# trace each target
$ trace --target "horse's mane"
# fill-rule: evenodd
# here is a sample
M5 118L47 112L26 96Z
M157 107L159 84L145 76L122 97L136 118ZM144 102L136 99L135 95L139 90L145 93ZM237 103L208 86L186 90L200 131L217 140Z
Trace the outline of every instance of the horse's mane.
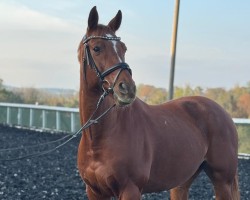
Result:
M78 54L78 60L81 66L83 62L83 55L84 57L83 53L84 49L84 44L83 46L82 40L79 44L77 52Z

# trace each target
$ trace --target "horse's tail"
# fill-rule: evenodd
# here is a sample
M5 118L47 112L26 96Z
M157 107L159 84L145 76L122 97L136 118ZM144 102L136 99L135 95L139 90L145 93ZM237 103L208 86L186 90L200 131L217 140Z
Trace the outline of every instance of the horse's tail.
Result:
M238 172L236 172L232 185L231 189L232 193L232 199L235 200L240 200L240 195L238 181Z

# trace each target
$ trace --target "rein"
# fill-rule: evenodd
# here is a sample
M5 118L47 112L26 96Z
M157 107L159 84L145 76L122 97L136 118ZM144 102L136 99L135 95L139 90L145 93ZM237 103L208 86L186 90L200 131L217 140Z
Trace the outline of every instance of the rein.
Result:
M115 104L111 106L100 115L97 118L93 119L94 116L99 108L100 105L104 99L109 93L110 92L105 90L103 94L101 95L99 99L95 110L93 113L84 125L76 132L72 135L68 135L61 138L60 139L45 143L34 145L24 147L10 148L4 149L0 149L0 153L3 152L10 151L14 151L24 149L36 148L40 146L43 146L59 142L59 141L63 141L65 139L69 137L69 139L68 139L57 146L56 147L45 151L33 153L27 155L14 158L4 159L0 159L0 161L12 161L19 160L36 157L48 154L60 148L65 145L80 134L82 131L88 128L93 124L97 124L99 120L107 114L116 104Z

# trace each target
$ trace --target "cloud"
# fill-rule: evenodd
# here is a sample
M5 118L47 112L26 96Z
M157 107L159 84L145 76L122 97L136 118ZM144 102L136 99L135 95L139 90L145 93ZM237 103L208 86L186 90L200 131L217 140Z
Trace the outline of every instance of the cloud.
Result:
M56 17L33 10L27 7L14 4L8 4L0 1L0 52L0 77L8 84L12 84L16 86L31 86L35 85L42 86L51 86L76 88L78 84L78 79L72 78L72 75L77 76L78 68L73 66L78 66L76 56L77 58L77 47L81 37L82 29L60 18Z
M6 2L0 2L0 19L1 29L16 30L24 29L27 30L41 30L60 31L68 29L71 30L72 27L64 21L59 18L48 15L45 14L31 9L25 6L21 5L5 3Z

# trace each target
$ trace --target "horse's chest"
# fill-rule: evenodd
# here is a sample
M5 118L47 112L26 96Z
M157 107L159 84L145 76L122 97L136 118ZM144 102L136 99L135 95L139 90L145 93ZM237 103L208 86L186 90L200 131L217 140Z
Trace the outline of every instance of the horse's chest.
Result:
M85 170L84 174L83 179L88 186L90 186L93 191L98 194L102 194L108 195L115 192L116 189L113 187L115 187L119 184L118 183L115 178L115 176L110 167L102 165L101 163L96 162L92 162Z

